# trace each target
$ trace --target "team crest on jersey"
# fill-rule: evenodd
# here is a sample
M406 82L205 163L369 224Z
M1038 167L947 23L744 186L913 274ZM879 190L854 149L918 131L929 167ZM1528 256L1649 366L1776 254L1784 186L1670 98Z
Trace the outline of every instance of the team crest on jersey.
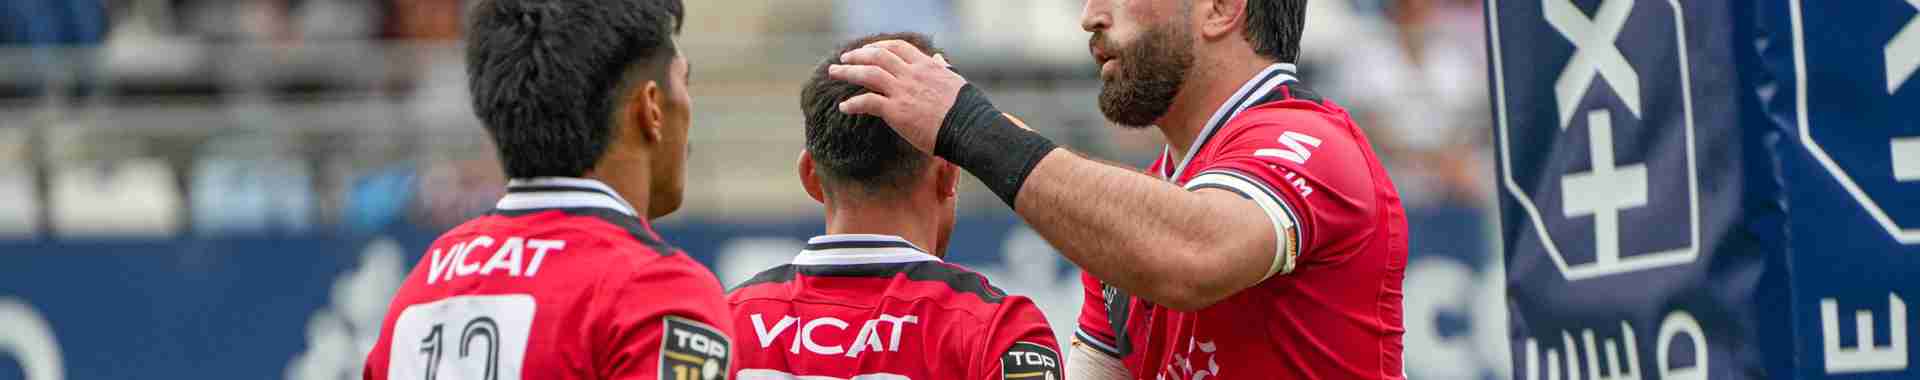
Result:
M1010 380L1022 379L1033 380L1056 380L1063 379L1062 368L1062 362L1057 351L1044 345L1027 342L1017 342L1001 357L1003 379Z
M729 368L730 339L711 326L683 318L669 316L664 319L662 334L662 345L659 361L661 365L658 379L695 380L705 380L724 379Z

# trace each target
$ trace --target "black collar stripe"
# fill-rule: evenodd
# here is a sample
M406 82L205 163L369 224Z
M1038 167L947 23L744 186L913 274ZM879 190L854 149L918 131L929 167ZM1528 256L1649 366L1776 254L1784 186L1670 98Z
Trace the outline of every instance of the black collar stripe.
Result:
M1287 90L1283 98L1274 98L1269 94L1269 100L1262 101L1261 104L1290 99L1298 99L1310 101L1318 104L1325 105L1325 99L1316 92L1297 82L1285 85L1283 88Z
M625 213L633 213L637 212L622 199L607 192L588 188L580 188L566 187L550 189L537 189L517 191L510 186L507 194L496 203L496 208L513 209L534 209L596 207L613 209Z
M760 273L753 278L734 287L730 292L760 285L791 283L797 276L857 278L886 278L904 275L908 280L919 281L939 282L956 292L974 294L987 303L1000 303L1006 295L1004 291L991 285L983 275L934 261L919 262L836 265L782 265Z
M553 185L522 185L520 186L509 186L507 192L511 194L520 193L538 193L561 192L589 192L617 198L612 194L596 188L575 186Z
M852 240L850 241L840 241L816 243L810 243L805 246L803 250L812 251L821 251L837 249L887 248L899 248L912 249L919 252L919 249L910 243L899 241L877 240Z
M1275 90L1253 104L1254 106L1281 101L1294 99L1305 100L1324 105L1324 100L1318 93L1313 91L1297 82L1282 85Z

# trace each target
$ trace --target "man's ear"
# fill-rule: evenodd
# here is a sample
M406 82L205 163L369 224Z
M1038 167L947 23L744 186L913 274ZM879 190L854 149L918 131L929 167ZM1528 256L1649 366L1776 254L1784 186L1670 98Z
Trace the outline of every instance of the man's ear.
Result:
M825 204L825 191L821 186L819 179L813 169L814 164L809 152L803 150L799 156L797 166L797 172L806 193L817 202Z
M940 199L951 199L957 196L957 185L959 177L959 168L955 165L942 159L935 158L935 187Z
M662 134L666 123L664 106L668 101L666 91L660 86L658 81L648 80L643 83L636 85L629 98L633 103L629 105L634 124L640 131L642 136L649 142L658 142L662 140Z
M1246 9L1248 0L1202 0L1194 4L1194 11L1199 19L1198 30L1202 36L1208 39L1222 38L1240 32L1246 22L1245 18L1247 13Z

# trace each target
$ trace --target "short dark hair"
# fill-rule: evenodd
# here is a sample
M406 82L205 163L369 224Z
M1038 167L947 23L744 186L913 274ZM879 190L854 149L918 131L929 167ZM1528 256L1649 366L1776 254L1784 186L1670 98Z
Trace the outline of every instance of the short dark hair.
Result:
M474 110L493 140L508 178L585 175L604 154L613 137L613 114L628 82L646 78L665 81L667 68L678 53L671 38L678 33L685 12L682 0L482 0L472 8L466 39L467 72Z
M926 35L914 33L884 33L859 38L840 47L815 69L801 90L800 105L804 116L806 148L814 163L813 170L823 181L857 186L868 195L879 195L886 191L900 189L909 184L911 178L930 163L931 158L911 145L876 116L843 114L837 107L840 102L868 92L865 88L852 83L827 78L828 66L840 63L839 55L877 41L899 40L909 43L928 55L941 53Z
M1292 63L1298 58L1302 33L1305 22L1305 7L1308 0L1248 0L1246 22L1243 30L1245 37L1259 55L1281 62Z

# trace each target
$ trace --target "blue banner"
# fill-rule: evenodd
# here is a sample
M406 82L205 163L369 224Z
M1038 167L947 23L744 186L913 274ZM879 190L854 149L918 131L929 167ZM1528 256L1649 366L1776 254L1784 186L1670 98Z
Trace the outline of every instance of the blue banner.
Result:
M1489 1L1488 9L1500 142L1503 219L1516 378L1567 377L1596 378L1804 378L1909 379L1920 377L1908 342L1915 325L1906 301L1920 290L1920 121L1910 114L1920 102L1920 0L1869 0L1813 3L1804 0L1632 1ZM1615 354L1608 341L1638 347ZM1697 242L1675 247L1676 234Z
M1778 211L1746 206L1778 197L1766 149L1751 149L1743 142L1764 138L1740 126L1759 117L1749 114L1751 96L1739 91L1740 43L1734 1L1494 0L1487 4L1493 82L1514 379L1730 379L1766 377L1760 298L1785 286L1782 281L1766 282L1770 258L1783 256L1782 247L1767 242L1780 236Z
M1766 104L1773 125L1785 135L1781 155L1791 209L1792 344L1797 364L1791 375L1801 378L1920 379L1919 359L1908 343L1919 322L1909 317L1920 288L1920 120L1913 113L1920 102L1920 79L1913 74L1920 68L1920 1L1898 0L1828 1L1779 0L1766 2L1761 11L1764 69L1771 92Z

